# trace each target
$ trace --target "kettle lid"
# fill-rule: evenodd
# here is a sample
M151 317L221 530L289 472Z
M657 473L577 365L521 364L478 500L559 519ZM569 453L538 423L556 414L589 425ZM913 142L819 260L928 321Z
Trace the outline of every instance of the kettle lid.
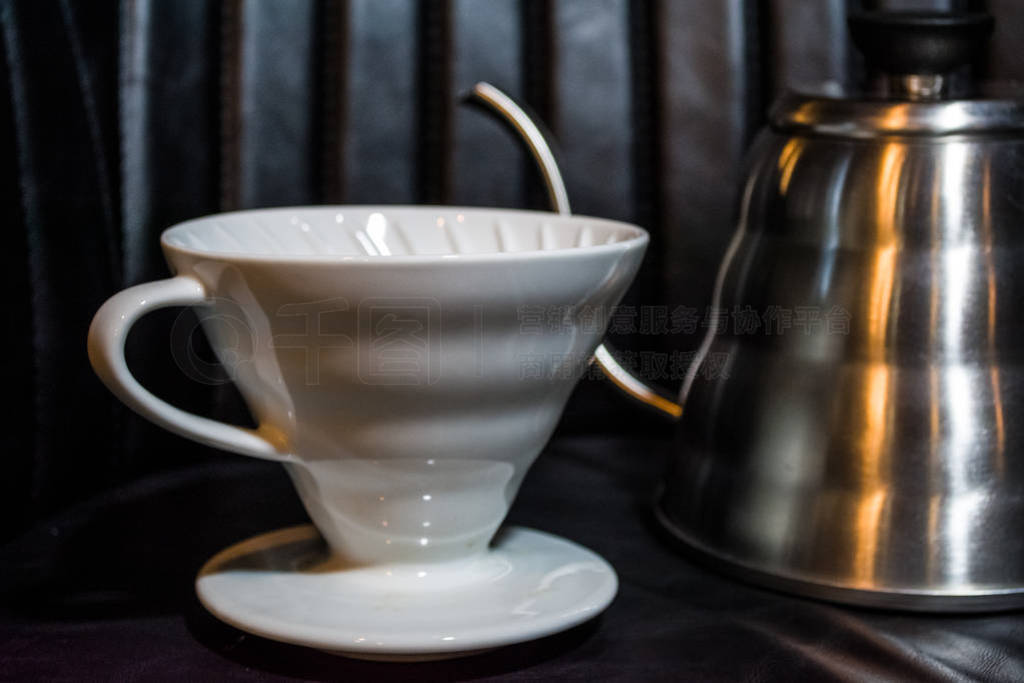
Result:
M857 12L847 19L852 39L865 57L870 78L869 87L859 93L833 85L827 93L787 93L775 105L769 115L771 125L779 130L810 131L827 135L849 137L875 137L885 135L910 135L927 136L1024 131L1024 99L1011 88L994 84L978 88L964 73L985 45L994 25L993 17L985 13L895 12Z

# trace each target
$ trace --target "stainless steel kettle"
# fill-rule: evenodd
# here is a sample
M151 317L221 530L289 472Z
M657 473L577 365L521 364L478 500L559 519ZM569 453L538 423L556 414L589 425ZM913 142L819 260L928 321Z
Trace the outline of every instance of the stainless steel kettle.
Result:
M723 314L753 313L757 329L710 330L676 404L667 407L653 389L646 398L665 412L681 412L672 466L655 508L661 524L688 548L753 581L804 594L850 603L924 610L982 610L1024 606L1024 102L972 92L960 74L990 33L993 21L986 15L867 13L850 18L850 29L876 77L873 90L860 98L788 94L777 103L752 150L735 235L719 271L713 306ZM712 380L701 379L699 365L717 358Z
M594 360L621 390L679 422L671 466L654 508L662 525L688 549L751 581L802 594L853 604L933 611L972 611L1024 606L1024 310L1024 147L1024 101L974 89L963 73L992 30L992 18L985 14L861 13L850 18L850 29L874 76L867 93L787 94L776 105L751 151L736 230L716 278L711 312L734 324L710 326L677 398L649 385L618 363L612 348L598 347ZM502 116L518 132L540 166L556 209L568 213L568 198L545 136L520 106L488 84L479 84L471 96Z

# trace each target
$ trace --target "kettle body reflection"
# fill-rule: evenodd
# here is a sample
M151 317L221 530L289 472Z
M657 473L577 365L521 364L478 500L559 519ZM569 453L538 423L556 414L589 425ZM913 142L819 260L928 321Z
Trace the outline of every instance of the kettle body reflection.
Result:
M844 602L911 609L964 611L1011 608L1024 602L1024 394L1024 103L979 92L955 93L955 72L969 62L993 26L988 15L870 13L850 18L854 38L876 75L873 90L858 96L787 95L777 104L752 150L735 236L717 277L713 306L724 316L752 312L760 330L731 325L723 333L709 332L679 396L680 418L671 466L655 510L664 527L686 546L730 571L771 586Z
M627 395L678 421L670 465L655 506L657 520L686 548L731 573L772 587L840 602L925 611L972 611L1024 607L1024 367L1024 96L977 87L964 75L994 26L991 16L979 13L865 12L850 17L850 29L873 77L868 91L852 92L831 85L825 94L787 94L775 106L751 149L734 236L717 274L711 307L716 323L707 332L676 398L648 384L617 362L613 349L601 345L593 359ZM523 112L489 91L477 94L519 130L543 171L555 206L568 212L564 186L542 134Z
M870 604L941 609L1002 607L1024 596L1024 425L1024 361L1021 304L1024 299L1024 139L998 134L987 136L882 134L869 139L787 129L802 103L791 100L755 144L737 232L721 271L717 305L729 314L757 311L762 327L745 332L736 325L707 339L703 358L724 358L717 372L689 378L672 465L656 510L666 527L694 548L768 583L826 597Z

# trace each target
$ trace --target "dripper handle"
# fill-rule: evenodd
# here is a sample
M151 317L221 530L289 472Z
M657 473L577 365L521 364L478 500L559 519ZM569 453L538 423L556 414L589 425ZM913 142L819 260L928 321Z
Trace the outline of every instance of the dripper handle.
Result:
M133 376L125 360L124 347L131 327L144 314L162 307L208 304L208 296L202 284L192 277L180 275L172 278L141 284L119 292L106 301L93 318L88 335L88 355L94 370L106 386L128 407L159 426L192 440L221 449L264 459L291 462L295 458L280 450L259 431L228 424L189 413L162 400L143 387Z

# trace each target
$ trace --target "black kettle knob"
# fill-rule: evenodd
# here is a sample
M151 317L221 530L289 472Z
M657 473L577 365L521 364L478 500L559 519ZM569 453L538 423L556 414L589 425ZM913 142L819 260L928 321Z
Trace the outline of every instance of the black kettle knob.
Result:
M938 77L949 74L970 63L984 46L994 27L994 21L991 15L984 13L894 12L871 11L851 14L847 19L852 39L867 61L870 70L897 78L909 76Z
M995 23L991 15L980 12L965 13L935 12L860 12L849 16L850 35L870 65L885 73L898 74L943 74L970 63L991 34Z

